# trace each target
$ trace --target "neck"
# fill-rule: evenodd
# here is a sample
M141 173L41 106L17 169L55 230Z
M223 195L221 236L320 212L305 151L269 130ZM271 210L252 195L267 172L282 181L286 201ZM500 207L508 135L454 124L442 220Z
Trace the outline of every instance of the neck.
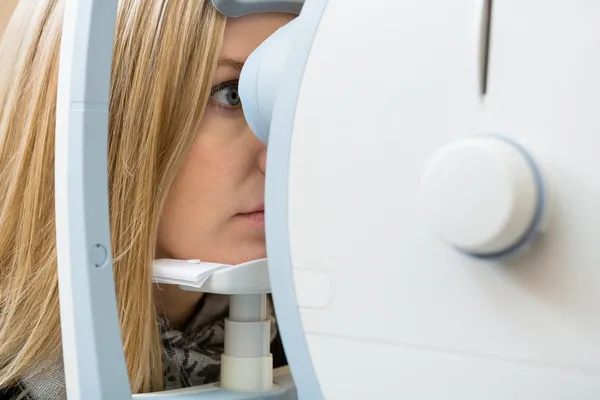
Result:
M176 329L181 329L189 322L195 311L198 302L204 293L183 290L175 285L158 285L158 294L160 311L169 322L172 327Z

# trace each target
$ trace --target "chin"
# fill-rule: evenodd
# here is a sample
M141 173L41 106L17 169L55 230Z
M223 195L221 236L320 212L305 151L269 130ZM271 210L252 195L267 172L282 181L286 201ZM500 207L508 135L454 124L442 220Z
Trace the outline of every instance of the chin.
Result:
M259 259L266 258L266 250L264 245L262 248L257 248L253 249L249 248L247 250L240 252L236 251L235 261L230 264L239 264Z
M259 238L255 237L248 237L246 236L232 243L230 256L231 254L232 262L229 264L240 264L246 262L264 258L266 257L266 245L264 236Z
M266 246L264 240L251 239L247 237L242 237L238 236L237 238L231 238L225 243L212 247L211 252L206 251L196 253L198 258L208 261L232 265L242 264L246 262L264 258L266 257Z
M260 232L255 232L244 230L240 232L238 231L237 239L232 240L231 245L231 255L232 261L228 264L238 264L259 259L266 258L266 245L264 231Z

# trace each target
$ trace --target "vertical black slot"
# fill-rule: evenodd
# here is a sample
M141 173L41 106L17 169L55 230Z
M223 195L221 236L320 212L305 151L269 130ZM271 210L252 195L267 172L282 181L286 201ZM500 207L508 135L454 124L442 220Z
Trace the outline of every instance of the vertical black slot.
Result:
M483 0L482 16L481 21L479 55L479 65L480 87L480 92L481 96L485 96L487 92L488 82L489 59L490 55L491 28L492 20L493 0Z

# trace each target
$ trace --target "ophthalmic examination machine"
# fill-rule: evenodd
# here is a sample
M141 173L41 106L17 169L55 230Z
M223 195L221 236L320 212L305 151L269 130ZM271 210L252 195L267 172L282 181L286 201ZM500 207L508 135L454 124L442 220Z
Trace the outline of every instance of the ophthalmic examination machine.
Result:
M56 217L62 333L68 399L100 400L151 399L306 400L334 399L589 400L600 398L600 250L600 178L597 172L600 144L600 41L598 33L600 2L593 0L263 0L213 0L213 5L229 18L257 12L285 12L299 15L267 39L245 62L239 85L244 114L252 131L268 146L265 200L267 258L235 266L192 260L156 260L155 280L194 290L232 295L219 383L159 393L131 395L117 318L109 227L107 161L108 103L112 48L118 0L67 0L60 61L56 148ZM269 333L264 310L267 293L272 295L289 367L274 370L265 340Z

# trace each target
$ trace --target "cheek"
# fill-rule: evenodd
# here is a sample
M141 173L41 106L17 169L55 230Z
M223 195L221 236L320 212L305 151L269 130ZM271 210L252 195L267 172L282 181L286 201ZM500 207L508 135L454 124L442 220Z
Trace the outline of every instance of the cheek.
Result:
M172 257L184 259L213 256L206 254L207 249L219 247L219 242L223 241L224 228L229 220L237 211L234 206L236 195L237 168L232 158L230 147L225 145L211 135L200 135L193 144L182 166L173 182L164 205L158 235L158 248Z

